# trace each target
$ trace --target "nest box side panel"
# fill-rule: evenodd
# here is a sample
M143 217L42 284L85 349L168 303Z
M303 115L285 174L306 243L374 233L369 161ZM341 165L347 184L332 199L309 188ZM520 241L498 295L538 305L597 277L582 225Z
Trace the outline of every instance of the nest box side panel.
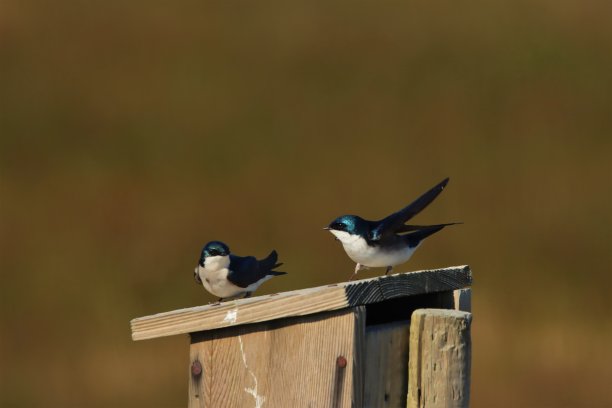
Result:
M190 371L189 407L323 407L344 407L359 406L361 402L362 365L359 360L362 353L357 350L365 343L365 308L354 308L313 315L191 334L190 368L201 366L201 372L197 375Z

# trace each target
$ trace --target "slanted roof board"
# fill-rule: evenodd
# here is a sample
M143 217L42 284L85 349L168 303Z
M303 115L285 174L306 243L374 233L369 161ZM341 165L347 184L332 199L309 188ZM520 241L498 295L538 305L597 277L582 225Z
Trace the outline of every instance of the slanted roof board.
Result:
M266 321L295 316L299 316L375 303L396 298L465 288L471 286L472 276L468 265L403 273L292 291L224 302L219 305L207 305L181 309L133 319L131 325L133 340L142 340Z

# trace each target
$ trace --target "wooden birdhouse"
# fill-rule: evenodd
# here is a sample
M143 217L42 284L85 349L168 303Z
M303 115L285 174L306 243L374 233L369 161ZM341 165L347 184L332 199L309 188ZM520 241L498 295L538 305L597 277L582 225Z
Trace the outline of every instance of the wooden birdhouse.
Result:
M282 407L407 407L467 407L469 401L470 369L470 298L471 272L468 265L398 274L225 302L219 305L207 305L172 311L134 319L131 323L133 340L143 340L166 336L190 334L189 392L189 407Z

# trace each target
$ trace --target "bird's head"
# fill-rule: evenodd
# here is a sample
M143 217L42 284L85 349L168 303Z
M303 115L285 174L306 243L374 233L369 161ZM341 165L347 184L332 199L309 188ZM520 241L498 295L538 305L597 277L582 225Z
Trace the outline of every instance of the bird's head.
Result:
M206 259L217 257L226 257L230 255L230 250L228 246L222 242L218 241L211 241L204 246L202 250L201 255L199 262L199 266L204 266Z
M336 238L342 242L349 240L355 239L355 237L364 237L368 231L368 225L366 221L359 217L354 215L343 215L334 220L326 227L323 229L329 230Z

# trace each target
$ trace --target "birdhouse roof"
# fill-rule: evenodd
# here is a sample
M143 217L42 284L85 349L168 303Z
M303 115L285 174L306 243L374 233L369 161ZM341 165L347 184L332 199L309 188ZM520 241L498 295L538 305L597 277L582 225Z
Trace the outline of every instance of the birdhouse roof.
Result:
M438 269L417 271L346 282L231 301L224 302L219 305L206 305L181 309L133 319L131 323L132 337L134 341L209 330L311 314L377 303L392 299L465 288L471 286L472 274L468 265Z

